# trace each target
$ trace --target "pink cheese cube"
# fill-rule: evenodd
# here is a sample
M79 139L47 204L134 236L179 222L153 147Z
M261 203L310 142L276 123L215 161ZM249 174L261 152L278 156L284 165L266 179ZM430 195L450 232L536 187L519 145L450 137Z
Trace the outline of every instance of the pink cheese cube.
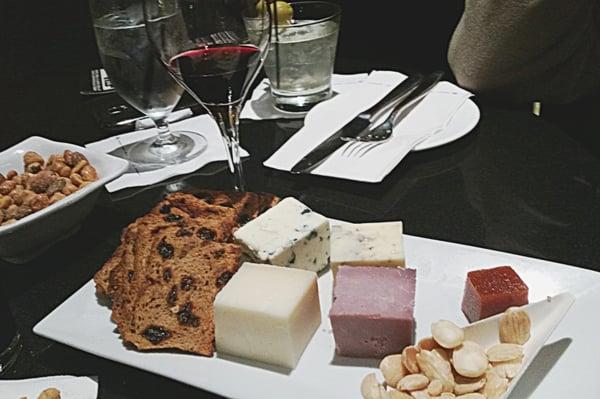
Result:
M416 282L416 272L412 269L380 267L348 266L340 266L336 275L333 304L329 314L335 340L337 353L342 356L370 358L381 358L387 355L401 352L404 347L413 343L414 333L414 309Z

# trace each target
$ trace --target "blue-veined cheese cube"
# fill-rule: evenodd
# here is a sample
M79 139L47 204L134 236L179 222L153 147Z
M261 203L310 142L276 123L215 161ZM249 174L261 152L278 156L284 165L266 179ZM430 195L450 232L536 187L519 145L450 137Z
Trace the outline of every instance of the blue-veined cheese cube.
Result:
M244 254L256 262L302 269L318 272L329 266L330 246L330 227L328 219L313 211L296 199L289 197L282 200L275 206L240 228L234 234L235 239L242 247Z

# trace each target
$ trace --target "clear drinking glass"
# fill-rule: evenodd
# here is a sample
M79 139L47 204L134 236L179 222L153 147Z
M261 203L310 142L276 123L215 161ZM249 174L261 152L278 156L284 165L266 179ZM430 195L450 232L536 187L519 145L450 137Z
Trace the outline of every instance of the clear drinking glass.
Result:
M152 119L158 130L158 136L131 145L124 149L126 159L140 166L156 167L184 162L199 155L206 149L206 140L201 134L185 131L170 132L167 118L180 99L183 90L169 74L155 53L147 34L143 13L143 0L89 0L98 50L105 69L117 93L132 106ZM172 30L178 29L179 19L167 16L156 23L165 29Z
M189 93L194 99L204 106L219 126L227 150L229 167L234 180L234 189L244 191L244 182L239 150L239 114L248 91L263 63L269 40L270 28L270 20L267 7L260 7L256 0L146 0L143 4L148 35L154 44L163 64L167 67L172 75ZM164 24L160 22L168 18L172 18L178 23ZM246 28L251 23L253 27L252 31Z
M332 94L331 86L340 24L341 10L337 4L320 1L301 1L291 3L286 7L276 7L278 25L273 28L269 53L264 65L265 72L269 80L276 107L284 111L297 112L305 112L319 102L330 98Z
M2 288L0 285L0 374L3 374L16 360L21 348L20 338L15 325L13 317L10 311L7 299L3 295Z

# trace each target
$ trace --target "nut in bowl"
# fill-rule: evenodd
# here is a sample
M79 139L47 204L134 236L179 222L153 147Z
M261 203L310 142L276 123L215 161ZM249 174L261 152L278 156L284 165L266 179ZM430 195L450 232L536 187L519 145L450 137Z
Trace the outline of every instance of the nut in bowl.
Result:
M67 237L79 228L82 222L92 209L103 186L123 174L128 167L128 161L109 155L92 151L82 147L66 143L57 142L34 136L0 153L0 254L0 258L11 263L24 263L38 256L55 243Z

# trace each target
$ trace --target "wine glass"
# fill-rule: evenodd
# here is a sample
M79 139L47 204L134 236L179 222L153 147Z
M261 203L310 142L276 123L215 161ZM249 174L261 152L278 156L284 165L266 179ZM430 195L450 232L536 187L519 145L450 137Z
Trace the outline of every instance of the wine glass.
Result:
M271 28L271 21L269 17L269 8L255 0L144 0L144 12L148 35L157 48L161 60L175 78L197 102L205 107L219 127L227 151L229 168L232 175L234 188L238 191L244 191L244 181L239 149L239 114L248 91L263 63L269 43ZM177 20L178 24L164 24L160 22L168 17Z
M117 93L132 106L149 117L157 127L158 136L135 143L122 149L126 158L138 167L142 166L149 170L186 161L196 157L205 150L207 142L203 135L193 132L170 132L167 118L180 99L183 92L182 88L170 75L158 58L148 37L145 27L142 0L89 0L98 49L104 67ZM165 18L160 21L160 25L172 30L176 29L178 21L173 18Z
M2 284L0 284L0 365L0 375L6 371L14 364L21 349L20 336L17 332L13 317L10 310L7 298L4 297Z

